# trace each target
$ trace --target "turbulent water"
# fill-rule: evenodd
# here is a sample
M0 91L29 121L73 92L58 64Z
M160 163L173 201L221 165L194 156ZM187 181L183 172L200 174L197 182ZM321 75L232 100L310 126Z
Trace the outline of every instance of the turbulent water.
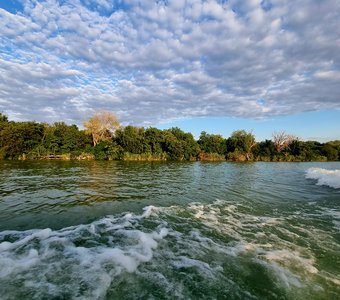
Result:
M340 289L340 163L148 163L98 162L0 162L0 299L339 299Z

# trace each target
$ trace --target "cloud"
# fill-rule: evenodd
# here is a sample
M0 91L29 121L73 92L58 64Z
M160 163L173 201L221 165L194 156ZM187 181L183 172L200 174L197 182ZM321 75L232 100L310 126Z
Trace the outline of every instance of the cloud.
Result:
M184 1L88 0L48 0L44 1L24 0L23 9L13 13L0 8L0 110L19 120L35 119L41 121L65 120L71 123L81 124L96 109L106 109L116 112L123 123L140 125L201 116L232 116L257 119L306 111L340 108L340 69L340 22L337 17L340 13L340 4L337 0L313 1L304 0L294 1L264 1L254 0L242 1L188 0Z

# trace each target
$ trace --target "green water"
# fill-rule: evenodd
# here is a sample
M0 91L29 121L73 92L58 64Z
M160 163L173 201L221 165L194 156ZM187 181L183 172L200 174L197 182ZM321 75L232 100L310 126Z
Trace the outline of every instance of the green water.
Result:
M340 163L224 163L64 162L39 162L0 162L0 299L340 299L340 170Z

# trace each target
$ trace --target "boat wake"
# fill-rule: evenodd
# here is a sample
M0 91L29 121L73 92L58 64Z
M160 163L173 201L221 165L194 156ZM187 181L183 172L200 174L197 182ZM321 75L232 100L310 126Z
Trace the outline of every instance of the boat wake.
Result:
M328 232L324 232L305 225L300 225L302 216L266 215L257 215L253 213L252 208L239 203L217 200L213 203L194 203L184 206L159 207L151 206L145 207L143 213L139 215L128 213L115 216L109 216L85 225L79 225L57 230L48 229L21 231L0 231L0 285L2 289L1 299L123 299L145 298L150 299L213 299L217 298L240 299L270 299L274 298L291 299L328 299L334 296L334 290L340 286L340 282L334 274L320 272L316 257L311 248L325 246L324 251L335 253L339 250L338 244L334 242ZM304 247L306 239L316 243L313 247ZM318 282L326 282L329 288L327 292Z
M323 185L338 189L339 187L340 189L340 170L331 170L320 168L309 168L306 173L306 178L310 179L314 179L317 180L317 185Z
M41 299L45 297L57 297L61 295L69 299L99 299L103 298L112 282L121 274L125 272L130 273L135 272L139 265L151 260L160 240L164 238L168 232L167 228L160 222L149 222L148 227L142 227L143 219L149 216L150 207L142 215L138 216L129 213L118 217L109 216L89 224L70 227L55 231L49 229L21 231L6 231L0 232L0 282L2 287L2 297L9 295L10 300L15 292L15 298L25 298L30 292L33 299ZM21 289L13 290L13 286L10 282L24 283ZM6 292L6 286L11 287Z

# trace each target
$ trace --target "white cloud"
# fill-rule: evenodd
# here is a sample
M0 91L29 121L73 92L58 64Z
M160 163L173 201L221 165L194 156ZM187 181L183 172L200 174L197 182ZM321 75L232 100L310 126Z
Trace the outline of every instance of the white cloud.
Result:
M319 71L315 73L315 77L318 78L328 80L335 80L339 82L340 85L339 79L340 81L340 71L335 71L329 70L331 71Z
M76 1L66 0L26 1L24 11L13 14L0 9L0 110L16 118L46 121L67 120L80 124L95 109L105 109L116 111L124 123L145 124L198 116L237 116L249 118L262 118L305 111L339 108L340 25L340 4L337 0L313 1L304 0L294 1L275 0L263 2L258 0L240 1L189 0L185 1L81 0ZM264 99L264 103L258 104L258 99Z

